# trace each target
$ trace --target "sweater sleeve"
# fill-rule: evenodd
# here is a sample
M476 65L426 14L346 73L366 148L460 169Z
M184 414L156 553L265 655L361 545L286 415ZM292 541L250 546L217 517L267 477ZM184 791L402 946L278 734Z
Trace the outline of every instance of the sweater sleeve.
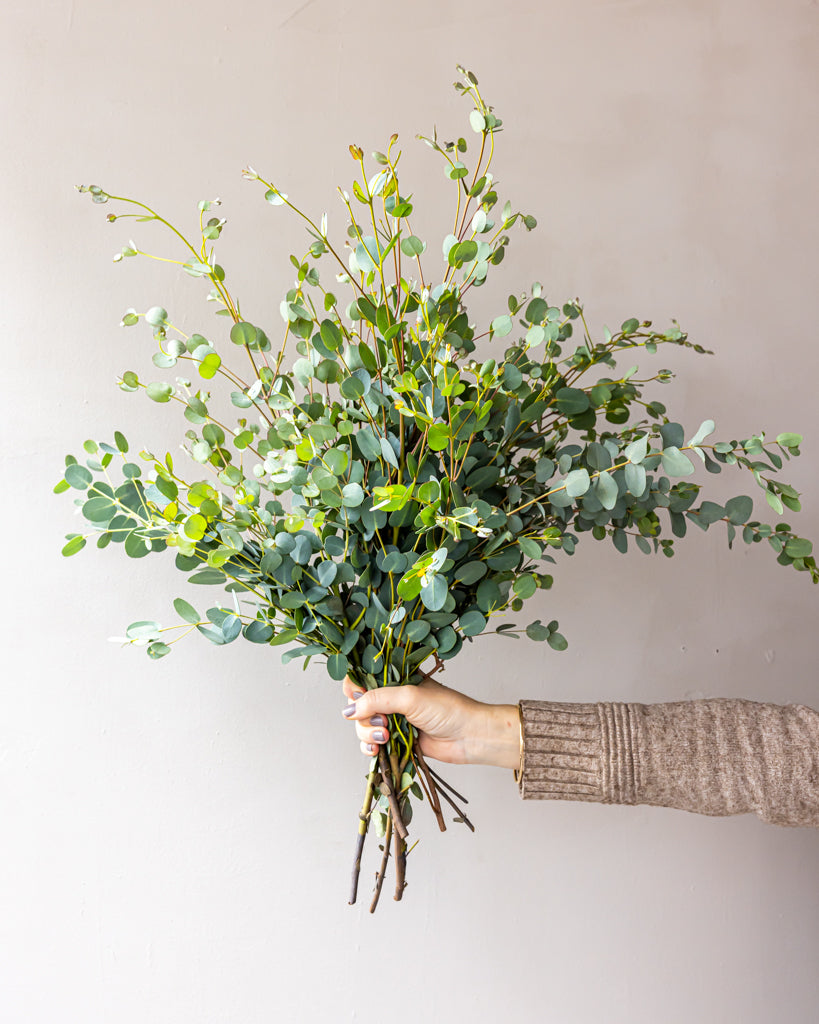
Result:
M671 807L708 815L727 815L754 812L765 821L778 825L819 827L819 711L800 705L771 705L739 699L715 699L659 704L617 703L573 704L525 700L520 702L523 737L523 768L518 782L523 799L562 799Z

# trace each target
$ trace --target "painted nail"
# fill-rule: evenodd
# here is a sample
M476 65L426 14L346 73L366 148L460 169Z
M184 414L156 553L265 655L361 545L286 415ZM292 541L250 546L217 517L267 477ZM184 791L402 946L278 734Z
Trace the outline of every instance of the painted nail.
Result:
M365 691L360 691L353 694L352 697L353 700L357 700L364 695Z
M367 751L367 752L371 754L375 753L375 748L373 744L369 743L365 744Z
M376 729L371 735L374 742L380 743L385 742L387 738L387 733L382 729Z
M349 705L342 710L342 716L349 718L355 713L356 709L356 704L347 704Z
M381 714L376 714L371 717L370 721L371 725L376 726L384 726L387 724L385 719Z

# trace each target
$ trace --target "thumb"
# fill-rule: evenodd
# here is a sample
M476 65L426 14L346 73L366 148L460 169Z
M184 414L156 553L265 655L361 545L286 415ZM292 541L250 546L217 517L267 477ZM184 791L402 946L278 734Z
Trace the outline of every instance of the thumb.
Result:
M408 716L416 706L417 694L410 691L415 691L417 687L406 685L390 687L382 687L368 691L342 710L342 715L351 720L365 720L378 713L385 714L402 714Z

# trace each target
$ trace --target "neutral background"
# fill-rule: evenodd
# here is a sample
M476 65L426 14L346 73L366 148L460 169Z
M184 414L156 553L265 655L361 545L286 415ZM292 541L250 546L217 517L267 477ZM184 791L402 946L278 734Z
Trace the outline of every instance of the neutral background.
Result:
M6 0L1 18L3 240L2 244L4 667L0 693L0 1003L8 1024L189 1024L391 1020L615 1022L814 1022L819 1001L819 833L768 827L752 816L715 820L663 809L520 802L510 772L462 768L448 773L468 794L478 833L438 833L422 807L404 903L385 898L375 919L345 901L364 761L340 712L342 696L320 667L282 667L277 653L241 643L219 650L194 637L159 664L105 641L135 618L174 620L170 599L193 594L168 557L130 562L113 549L60 559L63 534L77 528L69 495L51 495L66 453L119 427L138 445L156 446L184 429L174 410L116 390L115 377L129 367L150 377L150 335L117 328L124 308L162 304L191 329L217 330L201 284L163 267L110 258L132 234L153 251L173 251L152 227L112 224L71 186L90 182L147 200L192 226L198 199L221 195L229 222L220 254L248 317L277 331L279 298L292 277L287 255L305 247L301 227L238 173L248 161L337 229L342 217L334 186L350 179L349 142L376 149L398 130L431 248L445 232L448 189L435 156L413 138L436 123L444 137L468 133L466 105L451 88L456 61L471 67L506 126L496 157L503 190L541 222L533 235L516 235L509 257L472 310L477 321L504 311L507 294L540 279L554 300L581 296L596 330L629 317L677 318L714 357L666 349L646 366L672 365L680 376L659 395L691 430L713 415L724 438L793 430L805 434L804 456L786 471L805 499L800 532L819 539L819 347L816 342L819 8L814 0L618 0L334 2ZM768 547L728 550L721 529L688 538L672 562L590 545L559 565L554 591L535 600L535 614L559 618L572 647L564 655L486 637L449 665L445 680L485 699L662 700L731 695L817 706L817 600L807 578L777 566ZM742 478L706 478L716 497L753 490Z

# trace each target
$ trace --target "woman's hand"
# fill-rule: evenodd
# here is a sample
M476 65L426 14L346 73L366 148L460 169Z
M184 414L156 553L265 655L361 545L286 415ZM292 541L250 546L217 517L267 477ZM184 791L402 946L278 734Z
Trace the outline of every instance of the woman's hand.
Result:
M341 713L355 723L363 754L377 755L379 746L389 740L389 714L402 714L418 731L422 755L450 763L487 764L514 769L519 766L520 748L519 708L515 705L492 705L478 702L427 677L419 685L401 685L364 691L347 677L343 684L344 693L351 702Z

